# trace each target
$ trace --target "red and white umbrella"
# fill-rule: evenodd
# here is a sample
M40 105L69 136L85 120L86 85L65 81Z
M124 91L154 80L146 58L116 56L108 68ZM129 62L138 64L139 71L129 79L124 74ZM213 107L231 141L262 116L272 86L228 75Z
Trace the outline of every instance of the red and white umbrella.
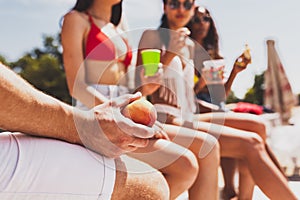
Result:
M287 124L289 119L291 116L291 108L295 105L295 101L293 93L289 82L285 72L283 66L277 53L275 47L275 40L267 40L268 65L267 69L264 76L265 81L265 85L264 102L265 106L271 109L280 114L282 123Z

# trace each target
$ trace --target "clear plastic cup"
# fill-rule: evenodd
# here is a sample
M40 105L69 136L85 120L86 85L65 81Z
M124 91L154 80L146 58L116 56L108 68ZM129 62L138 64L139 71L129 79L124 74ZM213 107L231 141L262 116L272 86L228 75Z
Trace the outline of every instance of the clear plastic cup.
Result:
M203 62L204 67L202 70L202 74L201 74L206 82L207 87L210 94L211 100L212 103L220 106L220 109L225 110L225 106L224 108L226 97L224 85L224 74L225 60L223 59L219 59L217 60L208 60Z
M203 62L204 67L202 70L202 75L206 82L206 84L223 84L224 78L224 74L225 60L223 59L218 59L216 60L208 60Z

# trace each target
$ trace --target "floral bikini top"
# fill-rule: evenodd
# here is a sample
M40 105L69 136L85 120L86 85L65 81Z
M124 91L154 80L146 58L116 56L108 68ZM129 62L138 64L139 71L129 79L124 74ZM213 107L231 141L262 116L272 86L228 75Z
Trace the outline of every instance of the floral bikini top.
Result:
M91 25L90 31L89 31L86 43L86 48L85 57L86 59L104 61L108 61L115 60L116 58L116 53L115 46L112 41L108 38L94 22L90 14L87 13L89 17L89 21ZM127 47L127 52L124 59L118 59L118 61L122 63L127 67L130 65L132 58L132 52L126 40L124 40L125 43Z

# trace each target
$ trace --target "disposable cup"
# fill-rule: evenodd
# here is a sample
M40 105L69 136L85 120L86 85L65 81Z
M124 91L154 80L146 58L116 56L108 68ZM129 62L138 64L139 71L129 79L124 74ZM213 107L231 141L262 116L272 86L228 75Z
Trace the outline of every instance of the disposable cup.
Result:
M143 64L145 71L145 75L147 76L151 76L155 75L155 74L158 70L158 68L160 64L160 55L161 51L158 49L144 49L146 50L142 50L141 53Z
M223 82L224 74L225 60L223 59L218 59L216 60L208 60L203 62L204 67L202 70L202 75L206 81L207 84L222 84Z

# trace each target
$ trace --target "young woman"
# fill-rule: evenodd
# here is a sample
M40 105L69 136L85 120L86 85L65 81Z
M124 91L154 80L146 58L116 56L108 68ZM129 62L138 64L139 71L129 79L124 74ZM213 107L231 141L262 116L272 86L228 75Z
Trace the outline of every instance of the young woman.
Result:
M108 99L128 92L126 85L126 72L131 60L131 50L126 40L121 36L120 32L116 26L120 20L121 12L121 0L78 0L74 8L65 16L62 31L63 57L67 80L70 92L77 102L77 106L84 108L99 104ZM217 199L218 194L217 173L219 161L218 146L215 139L197 131L190 129L167 125L163 129L173 135L178 134L179 139L184 132L187 135L184 140L179 141L180 146L165 139L156 139L150 140L149 145L145 148L140 148L130 155L146 162L158 169L163 173L170 187L170 198L173 199L193 185L190 194L191 199L200 199L202 194L209 199ZM198 163L193 153L189 150L180 145L190 145L191 143L193 147L193 151L197 154L205 144L212 145L210 152ZM189 21L193 13L193 4L191 3L188 15L184 21ZM197 135L197 145L193 144L194 135Z
M154 103L161 121L170 124L192 128L206 132L218 138L221 149L221 156L239 159L243 160L247 168L243 175L249 178L252 178L265 194L272 199L297 199L289 188L285 178L271 160L267 153L262 139L254 132L219 125L216 123L221 123L223 118L216 118L215 124L205 122L201 121L201 116L192 114L195 112L195 106L193 101L193 83L194 71L189 67L192 65L191 60L193 57L193 49L182 28L187 25L186 17L192 12L188 6L191 1L177 0L164 0L164 12L160 29L145 31L140 41L138 55L137 66L142 66L141 51L145 49L161 49L162 54L161 61L164 67L163 85L155 84L161 82L160 80L152 80L152 84L143 84L148 83L142 74L142 67L137 68L136 74L139 79L137 82L140 86L139 90L145 95L150 95L150 99ZM172 140L173 135L168 134ZM207 118L214 121L214 118ZM192 145L196 145L196 140Z
M204 66L203 63L204 61L214 59L223 59L219 52L219 38L217 30L214 21L211 16L209 11L205 7L200 6L195 9L195 15L193 18L189 28L191 29L191 38L196 41L197 44L195 50L195 54L198 55L194 57L195 67L195 74L199 80L195 86L195 93L197 94L197 98L211 103L212 101L207 87L204 80L201 76L201 72ZM228 95L231 90L232 84L237 74L242 71L246 69L247 65L251 62L251 57L245 57L244 53L236 59L229 77L225 84L224 82L225 95Z
M196 84L194 88L197 98L210 101L209 91L205 85L205 82L201 76L201 72L203 65L203 61L213 59L221 59L222 57L219 52L219 38L214 21L209 12L206 8L201 6L195 8L195 14L190 25L191 37L196 43L194 62L195 62L195 72L199 79L198 83ZM199 115L201 121L208 121L213 115L220 119L223 115L225 125L231 127L256 133L265 141L267 136L266 129L262 120L258 117L247 114L234 113L230 112L231 113L219 113ZM226 158L222 158L221 163L225 181L225 185L223 193L224 197L230 198L235 195L233 180L235 165L234 160ZM250 57L246 58L243 54L235 61L233 68L227 81L224 85L226 96L230 92L233 81L238 73L244 70L250 61ZM247 185L248 190L240 188L240 194L238 195L245 196L241 193L252 194L254 185L251 180L248 179L248 183L242 184L240 186ZM278 168L281 170L279 163L266 143L266 149L271 158ZM244 65L241 66L239 58L243 58Z

